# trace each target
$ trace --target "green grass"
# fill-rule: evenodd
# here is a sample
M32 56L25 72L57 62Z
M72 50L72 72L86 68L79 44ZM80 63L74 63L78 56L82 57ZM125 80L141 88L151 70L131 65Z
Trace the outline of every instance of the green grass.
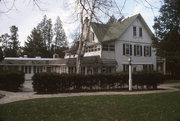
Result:
M89 96L75 97L57 98L39 99L35 99L24 101L17 102L6 104L0 104L0 120L3 121L116 121L114 120L123 121L176 121L180 120L180 92L173 92L171 93L152 94L140 95L125 95L97 96Z

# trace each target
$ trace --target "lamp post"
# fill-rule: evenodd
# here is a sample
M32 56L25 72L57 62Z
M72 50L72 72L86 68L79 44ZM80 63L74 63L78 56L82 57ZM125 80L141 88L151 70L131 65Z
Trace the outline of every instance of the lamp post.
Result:
M132 60L131 56L128 60L129 64L129 91L132 91Z

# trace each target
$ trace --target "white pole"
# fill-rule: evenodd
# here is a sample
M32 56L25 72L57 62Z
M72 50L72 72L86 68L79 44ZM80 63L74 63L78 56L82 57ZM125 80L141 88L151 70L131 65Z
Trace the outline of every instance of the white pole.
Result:
M129 63L129 91L132 91L132 65L131 60L132 62L131 58L128 59Z

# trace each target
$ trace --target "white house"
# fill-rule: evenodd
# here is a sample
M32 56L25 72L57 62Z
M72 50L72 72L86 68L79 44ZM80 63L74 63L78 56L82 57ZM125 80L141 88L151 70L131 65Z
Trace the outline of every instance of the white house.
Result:
M105 71L109 72L108 69L118 71L127 71L128 69L128 58L131 57L133 61L132 63L133 65L133 71L152 70L156 70L157 65L156 60L155 50L152 46L152 35L153 35L150 29L140 14L139 14L132 16L125 19L111 24L107 24L91 23L90 24L91 29L89 41L87 44L86 51L84 57L88 57L99 56L101 61L106 62L110 64L112 62L118 64L115 66L109 66L104 63L104 67L103 67ZM77 57L73 55L68 51L65 56L65 58L72 58ZM88 22L88 18L86 18L84 23L87 24ZM92 73L94 68L88 67L92 69L91 71Z
M157 58L155 54L155 50L152 46L152 33L150 29L140 14L136 15L132 16L117 22L109 24L89 23L88 18L85 19L84 24L90 24L90 35L89 40L87 43L85 52L84 56L81 61L81 73L87 74L96 73L106 73L113 72L128 71L128 58L131 57L133 61L132 60L133 67L133 71L152 70L159 70L165 73L165 60ZM70 73L75 73L76 69L76 56L77 48L72 48L66 51L64 59L56 58L30 58L26 57L16 58L5 58L5 60L0 63L0 66L4 68L16 68L20 70L25 72L26 76L25 75L26 79L31 79L34 73L45 72Z

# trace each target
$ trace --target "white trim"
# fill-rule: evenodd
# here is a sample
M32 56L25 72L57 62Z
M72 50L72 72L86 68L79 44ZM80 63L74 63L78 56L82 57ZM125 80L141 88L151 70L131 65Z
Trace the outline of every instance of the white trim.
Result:
M132 61L132 65L141 65L150 64L154 64L152 63L144 63L146 62L142 63L144 62L139 63L135 62L133 63ZM129 66L129 62L123 62L120 64L128 64Z
M142 44L151 44L152 46L152 43L140 42L131 41L127 40L118 40L124 42L126 43L124 44L128 43L132 43L130 44L134 43L137 44L135 43Z

